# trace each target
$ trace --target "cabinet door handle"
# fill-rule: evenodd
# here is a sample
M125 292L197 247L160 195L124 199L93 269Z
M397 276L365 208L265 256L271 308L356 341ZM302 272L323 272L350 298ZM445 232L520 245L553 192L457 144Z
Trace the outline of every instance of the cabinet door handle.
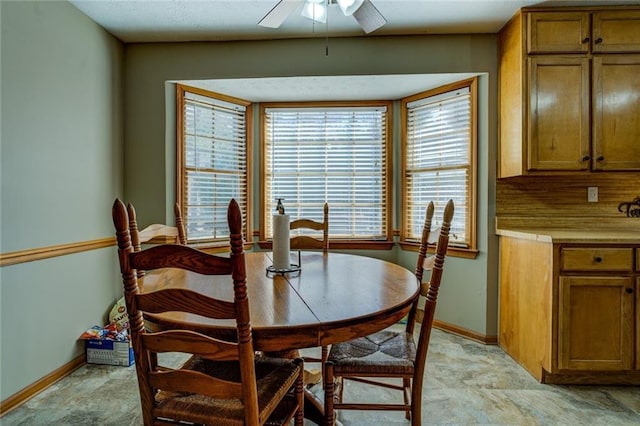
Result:
M604 40L600 37L599 37L595 40L595 44L601 44L603 41Z
M589 42L590 40L590 38L589 37L585 37L582 41L583 44L585 44Z
M590 156L588 155L584 155L582 158L582 162L586 162L590 160Z
M631 288L627 288L625 289L626 293L630 294L633 293L633 289Z
M601 263L603 259L601 258L603 257L597 256L595 258L594 256L594 261L597 263Z
M597 161L601 162L604 161L604 156L600 155L601 156L597 157Z

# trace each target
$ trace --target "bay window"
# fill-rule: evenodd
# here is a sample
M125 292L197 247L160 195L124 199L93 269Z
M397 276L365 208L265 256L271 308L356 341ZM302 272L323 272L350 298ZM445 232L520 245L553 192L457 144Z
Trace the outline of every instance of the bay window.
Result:
M427 204L431 201L435 203L434 229L442 217L443 210L449 198L454 201L455 211L450 233L450 247L461 250L476 251L476 243L476 129L477 79L473 78L437 89L417 94L402 100L401 114L403 123L402 168L401 184L402 190L402 217L401 242L419 243Z
M266 241L272 238L272 215L275 211L278 198L283 198L285 207L292 220L303 217L322 221L324 201L330 204L329 236L332 242L347 241L390 241L390 168L389 164L390 140L389 118L391 113L391 102L359 102L355 103L261 104L262 156L262 225L261 240Z
M245 224L245 240L250 239L247 222L249 193L248 179L250 168L249 163L248 123L251 123L250 103L242 100L178 84L177 89L178 116L177 125L177 199L181 205L188 243L226 242L229 237L227 218L227 209L230 199L235 198L243 212Z

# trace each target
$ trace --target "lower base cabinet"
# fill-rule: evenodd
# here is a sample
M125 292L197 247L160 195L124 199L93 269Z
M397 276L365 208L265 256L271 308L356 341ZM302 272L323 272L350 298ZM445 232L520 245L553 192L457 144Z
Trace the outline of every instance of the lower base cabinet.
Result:
M595 371L630 370L634 368L633 358L634 354L634 299L628 292L632 286L632 279L628 277L560 276L560 282L558 310L558 370L590 370Z
M638 263L640 246L631 244L568 244L500 236L500 302L499 345L542 383L609 384L640 384L640 267Z

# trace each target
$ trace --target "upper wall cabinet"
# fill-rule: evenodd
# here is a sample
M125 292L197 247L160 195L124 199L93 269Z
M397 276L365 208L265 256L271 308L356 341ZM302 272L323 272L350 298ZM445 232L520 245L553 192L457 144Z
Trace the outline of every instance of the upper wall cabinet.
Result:
M527 52L535 54L538 53L588 53L589 51L591 37L590 22L590 14L582 12L532 12L527 14L528 21L527 26L528 31L527 36Z
M592 96L593 100L592 115L592 169L597 170L640 170L640 55L603 55L592 58Z
M561 12L548 11L527 13L527 53L531 54L546 53L611 53L640 52L640 11Z
M499 177L567 172L618 171L640 171L640 82L640 7L610 7L594 10L583 8L523 9L500 31L499 94L500 109Z
M609 53L640 52L640 10L634 11L608 11L596 12L592 14L592 53Z

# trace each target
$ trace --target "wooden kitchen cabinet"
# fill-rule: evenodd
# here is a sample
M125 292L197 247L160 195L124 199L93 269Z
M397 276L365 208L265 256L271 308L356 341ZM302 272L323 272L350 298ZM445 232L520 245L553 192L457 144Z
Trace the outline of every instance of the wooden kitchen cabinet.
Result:
M540 53L621 53L640 52L640 10L601 10L599 11L552 11L532 12L527 14L527 53L533 54Z
M578 247L564 246L561 251L560 257L561 270L565 273L569 273L577 271L600 272L627 272L633 269L633 250L625 247L621 248L597 246L582 246Z
M589 384L640 384L640 265L640 244L631 237L628 244L594 243L569 243L553 238L553 232L547 235L508 232L500 234L500 265L499 346L542 383Z
M558 324L558 370L630 370L634 368L634 316L633 295L625 291L633 287L631 278L627 277L561 276L560 281Z
M560 246L560 261L558 307L558 370L615 371L631 370L635 368L636 320L635 315L636 305L634 267L634 252L640 250L626 247L586 246Z
M568 170L575 171L602 170L640 170L640 99L640 55L611 55L592 58L557 56L537 56L528 58L529 104L528 139L528 171ZM589 88L593 69L593 89Z
M640 125L637 119L640 114L640 55L634 54L640 52L640 8L619 7L606 9L572 8L555 8L551 11L537 8L523 8L499 33L499 177L506 177L564 172L618 171L640 171Z
M592 53L616 53L633 52L640 53L640 10L605 10L592 13Z
M636 370L640 371L640 276L636 277L635 290L636 323L636 345L635 368ZM636 259L636 270L640 272L640 261ZM640 249L636 250L637 254L637 259L640 258Z
M590 22L590 16L588 12L532 12L527 15L527 53L588 53L590 48L591 35Z
M529 100L530 98L528 129L528 170L588 170L590 163L590 87L590 64L588 58L543 56L528 59Z
M640 170L640 55L601 55L593 58L593 138L592 170ZM637 34L640 38L640 27Z

